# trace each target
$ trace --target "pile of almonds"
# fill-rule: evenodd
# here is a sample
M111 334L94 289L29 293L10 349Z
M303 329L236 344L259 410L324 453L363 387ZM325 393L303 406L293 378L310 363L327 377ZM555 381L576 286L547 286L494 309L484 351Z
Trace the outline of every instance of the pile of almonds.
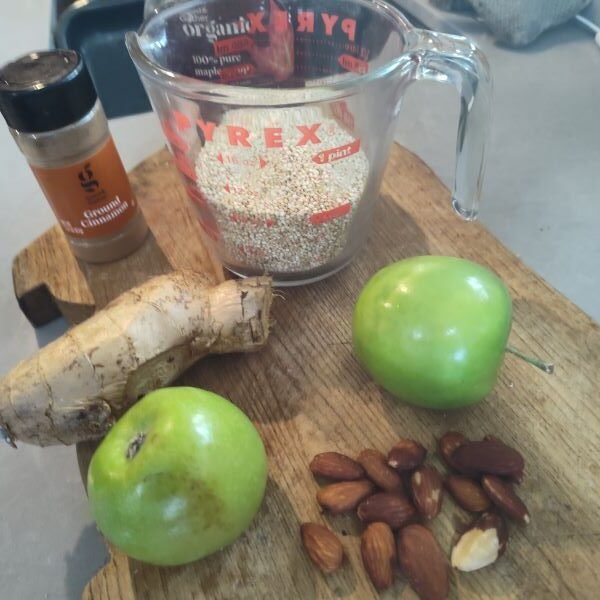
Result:
M508 538L508 530L502 514L524 524L530 522L526 506L513 490L512 483L521 483L524 477L524 460L519 452L492 436L487 436L481 441L470 441L460 432L447 432L438 442L438 452L451 471L445 478L432 466L424 464L427 450L415 440L400 439L386 456L375 449L365 449L354 459L336 452L319 453L309 464L313 476L333 481L317 491L317 503L332 516L355 511L360 521L366 525L361 537L361 553L365 569L376 589L383 590L393 585L395 566L397 562L420 598L430 600L445 599L449 591L449 566L447 557L431 531L420 522L433 520L441 510L445 487L460 507L478 515L453 548L451 556L452 566L463 571L473 571L493 563L504 551ZM344 554L343 546L335 533L322 524L304 523L301 527L302 542L311 560L325 573L333 572L342 565Z

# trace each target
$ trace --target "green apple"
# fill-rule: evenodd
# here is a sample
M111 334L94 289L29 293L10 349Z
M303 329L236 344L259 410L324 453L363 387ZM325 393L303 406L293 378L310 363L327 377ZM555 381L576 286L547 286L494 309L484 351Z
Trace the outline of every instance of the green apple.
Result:
M267 478L266 454L259 434L245 414L229 401L208 391L187 387L160 389L149 394L136 404L116 423L93 455L88 472L88 493L92 514L100 530L112 544L133 558L157 565L179 565L205 557L231 543L247 529L262 502Z
M463 407L480 401L493 389L502 363L511 326L512 304L507 288L494 273L480 265L463 259L439 256L424 256L407 259L390 265L377 272L363 289L356 304L353 319L353 344L356 357L376 381L395 396L409 403L431 408L444 409Z

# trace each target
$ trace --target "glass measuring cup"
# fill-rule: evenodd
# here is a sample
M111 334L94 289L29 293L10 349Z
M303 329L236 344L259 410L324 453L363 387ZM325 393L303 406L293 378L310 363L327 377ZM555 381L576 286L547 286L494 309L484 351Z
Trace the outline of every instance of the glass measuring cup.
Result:
M467 221L477 216L489 116L491 84L486 60L475 46L465 38L415 29L398 10L380 0L194 0L171 5L146 19L138 33L127 33L127 46L148 93L206 237L227 269L240 275L271 274L278 285L307 283L330 275L347 265L366 239L405 89L412 81L431 80L455 85L461 97L453 207Z

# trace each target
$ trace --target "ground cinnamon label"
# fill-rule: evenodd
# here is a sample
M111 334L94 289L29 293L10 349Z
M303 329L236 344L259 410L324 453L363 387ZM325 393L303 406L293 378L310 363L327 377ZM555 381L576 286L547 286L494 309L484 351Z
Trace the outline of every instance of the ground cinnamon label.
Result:
M127 222L136 215L136 202L127 176L123 168L113 140L111 136L95 155L74 164L53 168L30 166L63 229L68 235L87 239L112 235L118 233Z

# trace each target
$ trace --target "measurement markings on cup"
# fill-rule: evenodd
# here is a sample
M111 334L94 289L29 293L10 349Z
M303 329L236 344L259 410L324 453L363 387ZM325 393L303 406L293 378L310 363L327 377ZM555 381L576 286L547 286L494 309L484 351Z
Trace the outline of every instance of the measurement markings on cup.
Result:
M320 164L330 163L350 156L360 151L360 139L358 139L353 142L332 149L321 151L312 158L313 162Z

